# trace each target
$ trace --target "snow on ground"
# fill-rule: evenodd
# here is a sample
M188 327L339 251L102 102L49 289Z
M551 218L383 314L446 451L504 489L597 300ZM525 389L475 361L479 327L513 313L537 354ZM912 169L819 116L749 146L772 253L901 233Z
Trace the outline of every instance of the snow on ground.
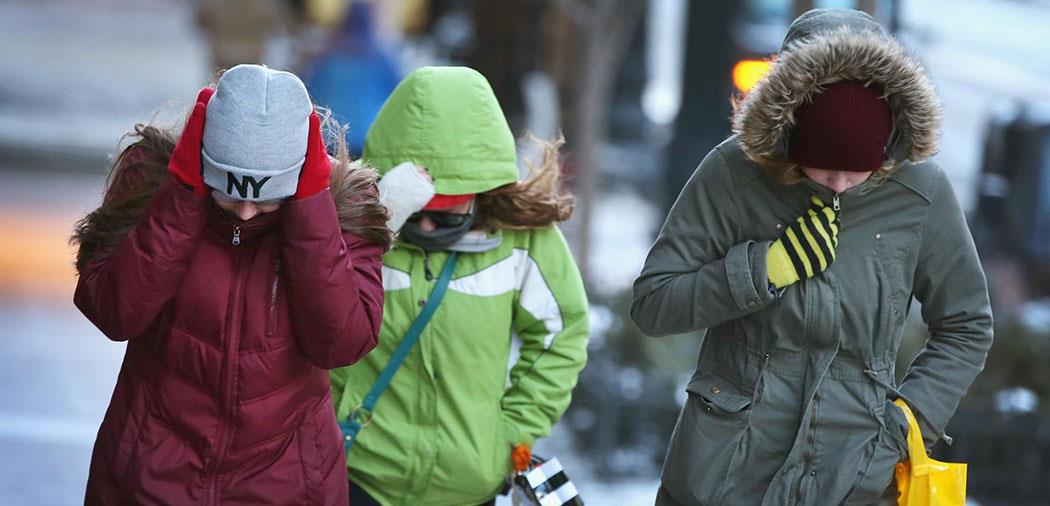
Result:
M91 450L98 427L108 403L125 345L109 341L75 310L69 300L43 301L11 298L6 296L0 298L0 341L4 344L0 357L0 500L1 504L20 505L78 504L82 502Z
M636 191L624 188L605 193L595 203L593 214L593 228L590 235L593 242L590 255L591 289L606 293L611 293L629 289L640 271L655 235L655 231L663 219L656 207Z

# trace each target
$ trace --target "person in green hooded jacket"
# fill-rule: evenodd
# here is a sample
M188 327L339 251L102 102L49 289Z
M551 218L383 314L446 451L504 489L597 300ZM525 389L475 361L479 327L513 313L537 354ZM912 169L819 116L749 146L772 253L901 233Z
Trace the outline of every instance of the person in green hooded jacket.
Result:
M588 336L587 302L580 274L556 223L570 217L573 199L560 191L558 142L545 145L543 160L520 182L515 141L490 85L480 73L465 67L424 67L406 77L387 100L367 134L363 159L379 169L381 199L391 211L390 228L400 232L397 243L383 258L384 315L378 347L355 366L332 371L333 401L341 421L359 406L415 320L453 251L458 257L448 288L431 320L375 406L371 421L359 431L348 456L352 504L413 505L491 505L512 470L512 445L528 445L545 436L567 408L580 370L585 365ZM514 336L520 339L519 356L508 373Z
M929 160L937 146L939 100L921 66L867 14L850 10L812 10L793 22L773 67L738 106L733 119L734 134L706 156L675 202L635 284L631 317L650 336L705 331L696 368L664 464L657 505L839 505L896 504L895 463L907 459L908 423L892 399L903 399L916 415L927 446L944 437L945 426L983 364L992 341L992 320L984 275L965 221L945 173ZM898 385L894 367L912 297L919 301L931 336Z

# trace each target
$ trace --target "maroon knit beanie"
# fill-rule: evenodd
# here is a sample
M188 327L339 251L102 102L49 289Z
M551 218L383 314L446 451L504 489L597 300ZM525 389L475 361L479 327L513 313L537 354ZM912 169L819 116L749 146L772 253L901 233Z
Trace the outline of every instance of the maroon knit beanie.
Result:
M886 159L885 149L892 127L892 113L889 104L880 97L880 90L876 87L866 87L859 81L843 81L826 86L824 91L814 96L811 102L801 105L796 112L796 123L791 133L789 148L789 159L797 165L819 169L864 172L878 169Z

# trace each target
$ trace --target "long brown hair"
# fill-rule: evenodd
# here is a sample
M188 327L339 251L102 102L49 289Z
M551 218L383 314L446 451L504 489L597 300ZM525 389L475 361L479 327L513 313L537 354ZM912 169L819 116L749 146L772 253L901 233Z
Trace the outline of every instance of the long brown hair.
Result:
M75 266L80 274L92 260L108 257L124 237L138 222L158 187L169 177L167 166L178 136L175 130L151 125L139 124L122 139L122 145L128 138L132 141L115 159L107 179L105 194L101 205L76 223L70 243L78 248ZM375 170L358 162L350 162L345 136L346 128L333 119L329 111L318 107L327 146L335 159L332 169L331 190L343 229L376 244L389 248L393 241L393 235L386 225L388 211L379 203L376 188L377 174Z
M560 148L565 142L564 137L560 135L551 141L543 141L530 136L529 139L541 155L538 165L526 159L525 164L528 170L528 174L525 179L477 195L478 221L476 228L483 229L493 228L524 229L543 228L554 223L567 220L572 215L575 197L563 188L561 182L561 161Z
M76 270L81 274L91 260L108 256L115 247L138 221L155 191L167 176L167 162L174 148L175 138L170 132L153 126L139 124L134 127L134 131L125 135L124 139L138 137L136 141L124 149L116 158L108 176L102 205L77 222L70 243L77 247Z

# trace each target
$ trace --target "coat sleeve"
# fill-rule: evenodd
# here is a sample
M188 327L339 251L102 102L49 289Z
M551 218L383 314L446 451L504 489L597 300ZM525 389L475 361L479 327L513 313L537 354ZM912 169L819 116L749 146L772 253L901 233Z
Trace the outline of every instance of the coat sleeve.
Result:
M993 338L993 324L985 277L971 236L953 190L943 173L939 173L937 186L921 244L913 285L915 296L922 306L922 316L932 335L908 370L899 390L923 417L919 417L923 435L929 445L936 442L956 409L962 397L982 369Z
M756 311L764 307L777 297L769 289L766 261L769 243L738 239L739 231L735 193L726 160L719 148L708 154L686 184L670 211L634 285L631 317L642 332L653 337L702 330Z
M81 311L103 334L115 341L125 341L144 332L156 318L162 309L174 296L191 261L206 221L206 200L198 196L172 178L168 178L159 186L142 218L122 240L111 256L90 262L79 277L74 296L74 303ZM111 191L120 191L121 182L117 182ZM132 171L124 171L131 178Z
M376 346L382 318L383 296L381 273L382 246L371 243L341 230L333 198L328 189L308 198L286 202L282 218L282 254L289 285L289 314L292 330L301 352L314 365L327 369L350 365L365 355Z
M526 257L519 261L516 274L520 284L515 299L513 327L521 342L520 355L510 373L510 384L501 401L506 440L511 444L522 443L530 445L537 439L548 435L552 426L567 409L580 371L586 363L588 336L588 305L581 277L563 237L555 226L533 231Z

